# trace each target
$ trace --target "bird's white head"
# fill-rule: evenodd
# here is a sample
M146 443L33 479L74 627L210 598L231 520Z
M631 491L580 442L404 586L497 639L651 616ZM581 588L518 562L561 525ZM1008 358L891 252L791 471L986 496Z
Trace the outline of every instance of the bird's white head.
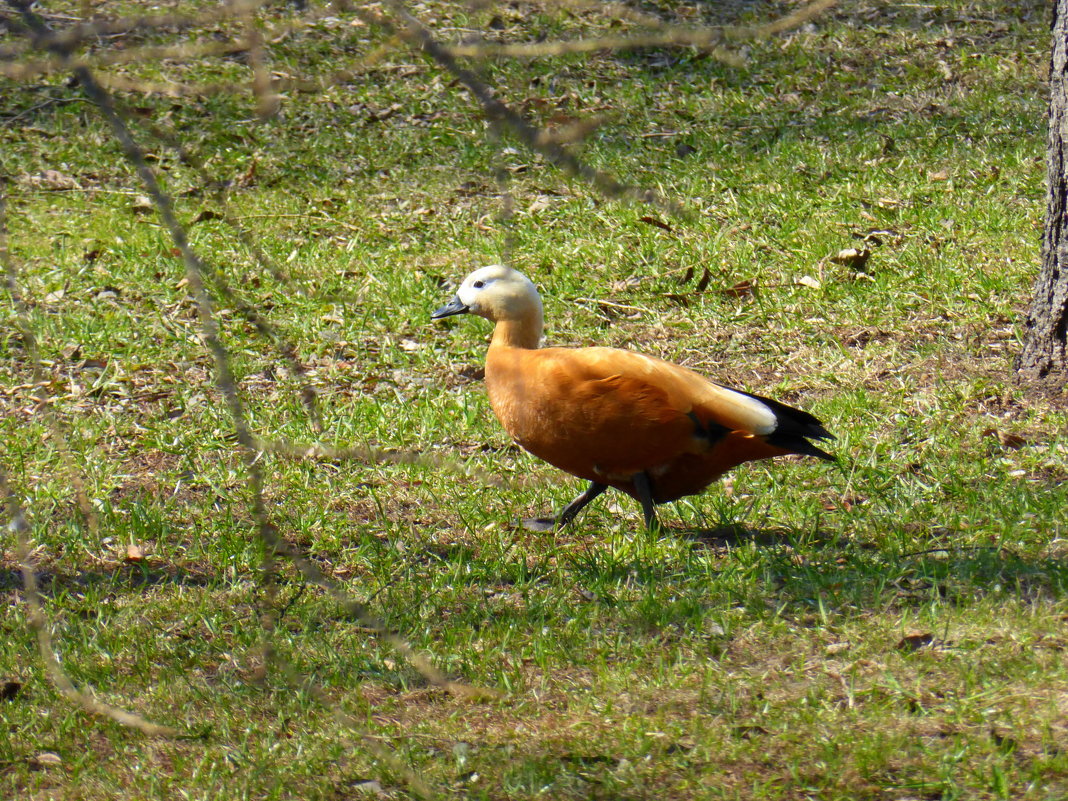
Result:
M528 278L511 268L503 265L492 265L477 269L465 278L452 301L432 314L432 320L458 314L469 313L484 317L495 322L507 321L524 322L536 319L540 329L542 314L542 303L536 287Z

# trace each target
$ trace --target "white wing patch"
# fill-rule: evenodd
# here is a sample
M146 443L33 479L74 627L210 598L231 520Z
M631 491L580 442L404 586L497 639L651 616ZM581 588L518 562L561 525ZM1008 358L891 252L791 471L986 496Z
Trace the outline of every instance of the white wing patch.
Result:
M744 408L753 418L752 432L757 435L766 436L771 434L777 429L777 419L773 410L760 401L747 395L723 386L716 384L717 389L729 395L731 401Z

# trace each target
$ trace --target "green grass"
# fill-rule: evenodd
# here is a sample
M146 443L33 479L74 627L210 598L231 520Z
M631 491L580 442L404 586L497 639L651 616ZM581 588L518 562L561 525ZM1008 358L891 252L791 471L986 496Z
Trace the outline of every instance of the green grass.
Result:
M505 138L496 142L469 97L420 55L397 49L373 72L318 93L287 93L280 119L255 122L247 96L128 97L205 160L212 175L233 180L232 210L292 281L272 278L221 220L195 218L219 208L198 177L136 125L201 255L295 344L317 390L326 430L317 434L281 357L226 303L219 315L254 433L265 438L418 451L430 458L412 466L263 457L268 513L280 532L454 680L499 691L497 700L467 700L430 686L404 658L286 564L279 571L276 632L268 636L249 484L173 246L153 214L134 210L142 190L93 108L60 75L0 86L0 164L20 285L72 451L69 462L33 398L32 371L9 296L0 307L0 461L27 511L48 614L62 664L79 687L184 732L182 739L152 739L74 708L49 683L28 624L11 532L0 534L0 680L19 684L0 709L0 796L16 798L341 798L406 797L406 781L369 747L377 742L447 799L1061 799L1068 793L1068 522L1068 420L1064 402L1012 385L1009 371L1038 259L1043 208L1046 39L1045 3L963 1L925 4L847 3L793 34L748 45L748 66L737 71L686 49L482 64L483 76L538 123L599 114L604 123L578 150L589 164L680 201L686 216L604 199ZM815 412L837 436L842 468L803 460L748 465L705 494L663 509L664 532L644 534L636 503L608 494L556 537L516 531L510 521L563 506L580 486L514 448L493 417L478 380L488 329L483 320L428 321L471 267L508 258L542 287L551 342L638 348ZM603 14L528 5L480 11L436 4L421 11L447 39L501 16L504 39L617 32ZM337 70L365 55L379 33L327 20L272 47L272 70L289 74ZM122 73L146 79L245 80L239 60L204 64L135 64ZM876 232L864 275L829 258ZM266 641L295 668L304 685L260 666ZM76 508L72 471L82 476L99 522L95 532ZM79 187L58 192L31 179L51 168ZM500 168L507 169L515 215L502 223ZM309 689L314 684L358 725L343 726ZM749 22L795 6L750 7ZM713 21L716 4L695 4L695 18ZM755 280L755 296L723 292Z

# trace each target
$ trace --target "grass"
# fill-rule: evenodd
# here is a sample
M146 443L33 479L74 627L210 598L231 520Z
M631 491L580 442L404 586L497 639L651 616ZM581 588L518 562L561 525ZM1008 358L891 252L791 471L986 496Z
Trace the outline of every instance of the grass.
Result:
M56 648L71 679L107 700L183 730L181 739L155 739L85 714L60 697L44 673L25 611L11 533L0 534L0 682L11 688L0 702L0 796L16 798L405 798L407 782L371 749L375 743L418 772L440 798L765 799L1060 799L1068 792L1067 418L1064 398L1037 396L1009 380L1019 321L1037 265L1043 207L1046 29L1045 4L963 0L933 4L847 3L794 34L748 45L748 66L738 71L686 50L486 63L483 73L505 98L544 124L596 113L604 123L579 149L587 163L681 201L686 216L604 199L509 141L496 142L467 96L420 56L399 49L376 71L318 93L290 93L278 120L257 123L244 96L131 97L146 116L173 129L222 178L244 177L229 195L235 213L292 282L266 274L223 222L201 180L163 147L148 147L198 251L294 342L318 392L326 430L317 435L284 362L227 303L218 310L254 432L268 438L417 450L435 460L407 466L263 457L269 514L281 533L455 680L500 691L498 700L465 700L432 687L390 646L283 565L269 635L249 486L174 248L153 214L138 212L140 189L96 113L60 75L31 86L4 83L0 143L11 241L54 403L69 430L70 464L33 399L31 368L10 301L0 307L0 459L28 513ZM556 537L519 532L510 521L563 506L578 486L513 447L492 416L477 377L488 333L482 320L427 320L469 268L508 257L542 286L552 342L635 347L814 411L837 435L842 468L799 460L746 466L706 494L663 509L663 533L645 535L636 503L606 495ZM615 31L600 11L556 15L545 5L478 10L431 4L421 11L447 39L499 17L505 39ZM339 68L368 50L368 30L327 20L274 46L271 69L288 74ZM148 79L243 79L239 62L128 66L127 74ZM82 475L100 525L94 531L75 506L72 477ZM261 666L266 641L294 666L301 682ZM829 257L866 242L872 253L862 273ZM497 170L506 172L515 214L504 223ZM752 21L792 7L738 4ZM59 191L40 171L60 172L77 186Z

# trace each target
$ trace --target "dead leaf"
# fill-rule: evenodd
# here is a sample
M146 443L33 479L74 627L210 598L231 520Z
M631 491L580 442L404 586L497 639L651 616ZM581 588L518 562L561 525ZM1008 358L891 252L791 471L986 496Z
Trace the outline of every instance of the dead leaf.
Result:
M223 215L215 211L208 209L202 211L194 218L193 223L197 223L210 220L223 219Z
M473 180L468 180L460 184L456 189L456 193L463 196L470 196L479 195L485 193L489 188L487 184Z
M391 118L404 109L401 103L394 103L387 108L376 111L372 111L369 116L370 121L376 122L379 121L385 121Z
M532 215L551 207L552 203L551 198L544 196L539 196L533 200L528 208L528 213Z
M737 725L732 728L732 733L744 739L750 739L757 735L763 735L769 733L767 729L759 725Z
M612 292L618 294L626 293L639 287L645 279L637 276L631 276L617 281L610 282L609 286Z
M141 546L132 543L127 546L126 551L125 561L130 562L140 562L144 561L145 555Z
M483 367L468 365L464 365L456 370L457 375L468 381L479 381L484 379L485 375L485 371Z
M934 642L934 635L930 632L910 632L903 637L896 645L897 650L908 652L912 652L929 645Z
M32 175L24 176L20 182L31 187L55 191L66 191L79 189L80 185L75 179L56 170L48 169Z
M121 293L121 289L113 286L105 286L98 291L94 296L94 300L101 301L99 300L113 299L118 298Z
M136 214L148 214L154 212L154 206L150 198L145 195L137 195L134 199L130 207L131 211Z
M880 246L884 244L884 237L900 241L900 233L893 229L887 229L873 228L864 233L861 237L865 243L875 246Z
M253 159L250 164L247 170L235 180L236 187L247 188L253 186L256 182L257 167L258 163L256 159Z
M719 290L719 294L728 297L739 298L748 297L754 295L756 290L756 280L743 280L730 287L724 288Z
M65 290L61 289L57 289L48 293L44 296L43 301L46 304L52 304L57 303L62 300L65 294Z
M574 117L565 113L557 112L548 121L552 128L540 132L537 138L538 143L543 145L560 144L570 144L584 141L603 124L604 120L598 117L582 119Z
M847 248L840 251L830 259L833 263L845 265L856 271L864 271L871 254L871 250L867 248L858 249L856 248Z
M703 271L702 276L695 287L695 293L701 293L705 291L711 279L711 272L706 266Z
M1028 441L1023 437L1009 432L1005 432L992 428L987 428L982 432L982 436L996 438L1002 447L1015 450L1027 445Z
M942 182L947 181L951 178L948 170L944 169L934 172L930 172L927 176L929 181L936 182Z
M62 760L60 756L52 752L43 752L34 756L29 759L29 764L32 769L40 770L49 767L54 767L62 765Z
M796 284L808 287L814 289L819 289L822 287L822 283L818 279L806 275L799 278L795 281Z
M350 786L355 792L365 794L385 797L386 793L380 782L373 780L359 780L354 782Z
M648 215L646 215L639 218L639 221L662 229L669 232L673 231L672 227L668 224L659 219Z
M852 647L852 643L847 641L828 644L825 649L825 654L831 656L842 653L848 650Z

